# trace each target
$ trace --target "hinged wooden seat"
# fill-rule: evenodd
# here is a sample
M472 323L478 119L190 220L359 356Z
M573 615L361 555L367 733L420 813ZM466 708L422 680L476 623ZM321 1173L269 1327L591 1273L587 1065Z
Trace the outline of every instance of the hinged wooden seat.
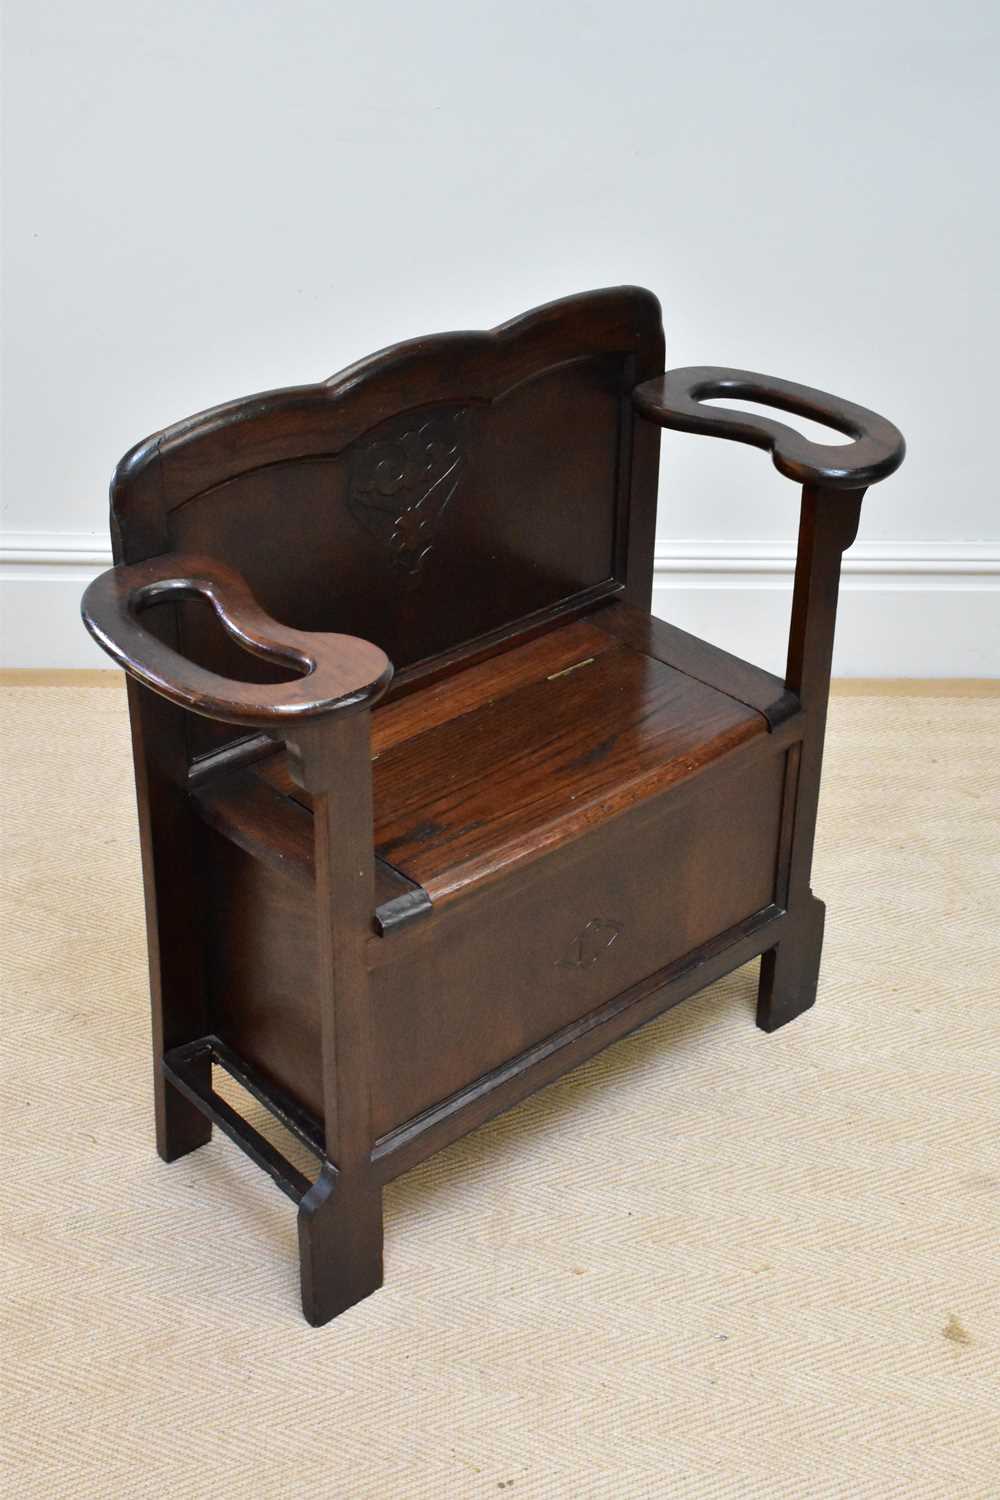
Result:
M751 373L700 368L664 374L659 304L640 288L617 288L556 302L490 332L443 335L387 349L323 384L261 394L164 429L123 459L111 490L116 567L92 584L83 603L87 628L128 672L151 956L158 1148L167 1161L197 1148L217 1123L298 1203L303 1305L310 1322L323 1322L381 1283L381 1184L636 1026L749 959L762 956L757 1022L770 1031L810 1006L816 991L824 912L809 886L841 551L854 539L864 486L890 473L904 453L896 428L865 408ZM804 485L788 665L784 681L652 617L650 607L660 425L713 433L770 449L777 468ZM318 1160L315 1179L291 1164L213 1088L215 1064L255 1094ZM853 441L818 446L781 423L702 404L719 395L736 395L827 422Z
M607 612L560 627L427 689L375 709L372 720L375 852L378 859L425 893L428 903L404 906L399 919L412 918L565 843L700 772L769 728L764 713L628 644L601 624ZM301 871L311 876L311 836L297 813L312 806L310 794L295 783L286 754L276 750L237 772L202 778L199 800L211 822L265 859L297 858ZM285 810L289 830L281 853L272 836L273 821L282 815L255 782L295 804ZM768 674L760 673L761 687L766 697Z

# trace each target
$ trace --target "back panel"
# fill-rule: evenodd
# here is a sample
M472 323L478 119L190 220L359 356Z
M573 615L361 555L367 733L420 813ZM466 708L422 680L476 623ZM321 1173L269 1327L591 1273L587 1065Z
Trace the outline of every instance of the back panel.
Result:
M354 633L378 643L403 672L493 637L504 638L623 589L636 604L648 604L655 514L657 432L634 418L630 398L633 385L663 370L663 343L657 299L640 289L619 287L554 302L490 332L440 335L389 348L321 384L273 392L220 407L160 432L123 459L111 488L116 557L131 562L165 551L195 551L222 558L242 571L262 605L277 619L298 629ZM185 603L156 611L187 653L216 670L246 679L263 667L231 645L203 606Z

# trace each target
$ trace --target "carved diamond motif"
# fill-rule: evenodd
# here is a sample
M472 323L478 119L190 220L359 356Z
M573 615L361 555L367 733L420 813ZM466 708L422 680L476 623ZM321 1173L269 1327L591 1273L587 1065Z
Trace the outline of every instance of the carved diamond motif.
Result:
M622 924L609 919L594 918L587 923L575 941L570 955L558 961L558 967L586 969L595 964L619 937L623 929Z

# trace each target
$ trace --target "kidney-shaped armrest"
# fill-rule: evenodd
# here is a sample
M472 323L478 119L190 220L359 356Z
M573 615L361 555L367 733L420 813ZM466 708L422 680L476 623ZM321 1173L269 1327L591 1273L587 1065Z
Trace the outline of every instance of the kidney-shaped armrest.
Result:
M900 465L905 454L905 441L893 423L869 409L827 393L757 373L716 367L688 367L677 369L638 385L632 395L636 407L643 416L667 428L737 440L770 450L777 470L800 483L821 484L826 488L860 489L887 477ZM851 443L826 445L811 441L793 428L770 417L704 405L705 401L721 397L749 400L825 424L855 440Z
M84 623L102 648L138 681L184 708L217 720L246 726L275 728L284 723L375 702L391 680L393 667L381 649L365 640L347 635L299 632L272 619L255 600L244 577L216 559L197 555L165 554L130 566L117 566L101 574L88 588L81 603ZM197 665L154 636L140 621L141 611L159 602L198 595L209 601L226 632L245 650L278 666L302 674L294 680L276 684L260 684L229 679Z

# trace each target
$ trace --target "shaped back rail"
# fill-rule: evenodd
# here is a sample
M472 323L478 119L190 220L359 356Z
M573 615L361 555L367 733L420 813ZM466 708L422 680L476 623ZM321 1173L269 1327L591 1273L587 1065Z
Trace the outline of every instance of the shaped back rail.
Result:
M634 385L663 371L663 341L659 303L644 289L618 288L587 293L550 304L489 332L442 334L389 347L320 384L273 391L218 407L166 429L132 449L115 472L111 496L116 562L135 563L163 553L198 554L234 566L272 619L301 632L339 632L377 643L396 667L396 693L423 675L619 592L643 608L650 599L658 458L658 435L632 409ZM144 622L195 661L222 676L266 682L269 664L249 662L199 602L178 601L150 611ZM232 739L232 731L195 720L188 730L193 754Z

